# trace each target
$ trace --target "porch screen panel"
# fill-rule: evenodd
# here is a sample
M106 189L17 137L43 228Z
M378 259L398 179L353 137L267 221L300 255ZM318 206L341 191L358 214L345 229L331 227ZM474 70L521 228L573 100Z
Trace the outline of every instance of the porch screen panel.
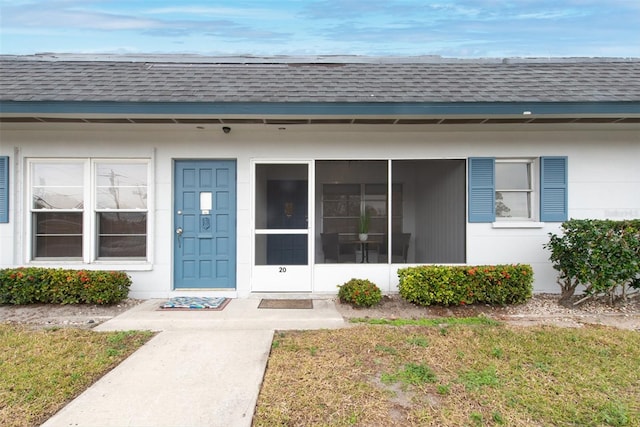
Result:
M316 161L316 231L316 263L387 263L389 197L388 192L388 161L340 160ZM361 219L366 221L365 233L360 229ZM361 240L360 234L366 234L366 240Z
M309 265L308 245L308 166L304 164L257 164L256 169L255 234L255 265Z
M465 161L461 159L424 159L422 160L397 160L392 162L392 231L390 249L391 263L465 263L466 245Z

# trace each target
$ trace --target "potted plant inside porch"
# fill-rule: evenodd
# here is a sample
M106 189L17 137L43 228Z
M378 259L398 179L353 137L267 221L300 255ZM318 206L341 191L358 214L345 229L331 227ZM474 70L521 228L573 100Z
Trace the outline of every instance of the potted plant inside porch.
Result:
M370 220L370 214L368 211L364 210L361 215L359 221L358 227L359 239L362 243L368 239L368 235Z

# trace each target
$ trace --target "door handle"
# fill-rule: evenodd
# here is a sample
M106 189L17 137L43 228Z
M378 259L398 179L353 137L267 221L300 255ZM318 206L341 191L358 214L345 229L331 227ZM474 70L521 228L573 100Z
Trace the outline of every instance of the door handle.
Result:
M177 227L175 231L178 237L178 245L180 249L181 247L181 237L183 233L183 228L181 227Z

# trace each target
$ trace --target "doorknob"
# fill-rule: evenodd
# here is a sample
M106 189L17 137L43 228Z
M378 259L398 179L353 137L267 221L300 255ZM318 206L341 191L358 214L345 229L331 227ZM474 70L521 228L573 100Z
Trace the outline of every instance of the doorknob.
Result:
M178 237L178 247L181 248L181 237L183 233L183 228L181 227L177 227L176 229L176 233Z

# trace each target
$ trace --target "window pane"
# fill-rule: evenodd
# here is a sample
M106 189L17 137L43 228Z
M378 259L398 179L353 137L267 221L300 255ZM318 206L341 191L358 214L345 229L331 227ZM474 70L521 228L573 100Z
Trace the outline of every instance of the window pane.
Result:
M102 187L97 187L96 204L96 209L112 209L116 210L123 209L146 209L147 193L146 187L112 187L108 188Z
M33 187L33 209L83 209L83 191L82 187Z
M146 209L147 205L147 164L127 163L123 164L115 163L100 163L96 165L96 209Z
M387 192L387 186L384 184L366 184L365 187L365 193L369 196L376 195L385 197Z
M386 217L387 211L386 196L383 196L380 200L376 200L371 196L365 196L365 206L364 208L371 217Z
M99 228L98 239L98 257L146 257L147 213L138 213L118 212L116 213L98 213L98 224Z
M104 235L109 234L146 234L146 213L129 213L121 212L117 213L98 213L100 234Z
M529 170L530 165L528 162L512 163L504 162L506 163L496 162L495 169L496 189L511 189L515 190L518 189L527 190L531 189L530 175Z
M63 257L67 258L71 257L78 258L82 257L82 236L37 236L36 239L35 257Z
M147 187L147 167L146 163L99 163L96 167L96 171L97 175L96 180L98 186L120 186Z
M334 200L336 198L340 198L346 195L355 196L360 196L360 184L332 184L330 185L325 185L323 188L323 192L326 198L330 200Z
M323 196L323 215L326 217L348 217L359 216L361 207L360 205L361 189L359 184L326 184L322 186Z
M530 192L515 192L501 191L496 193L496 217L509 218L528 218L531 216L530 201Z
M35 218L35 227L37 235L54 234L71 234L82 235L82 213L72 213L66 212L62 213L42 212L38 212L34 214Z
M34 163L32 166L32 186L55 186L59 187L68 186L75 187L83 185L83 164L76 162L68 162L64 163Z
M36 212L34 216L35 245L34 252L35 257L82 257L82 213L64 213Z
M98 256L102 258L109 257L138 257L142 258L146 257L146 236L101 236L98 248Z
M34 163L32 166L32 185L33 209L83 209L83 165L79 163Z
M347 198L343 196L343 200L339 201L329 200L325 200L323 204L323 211L324 215L328 216L337 217L345 217L349 215L349 210Z

